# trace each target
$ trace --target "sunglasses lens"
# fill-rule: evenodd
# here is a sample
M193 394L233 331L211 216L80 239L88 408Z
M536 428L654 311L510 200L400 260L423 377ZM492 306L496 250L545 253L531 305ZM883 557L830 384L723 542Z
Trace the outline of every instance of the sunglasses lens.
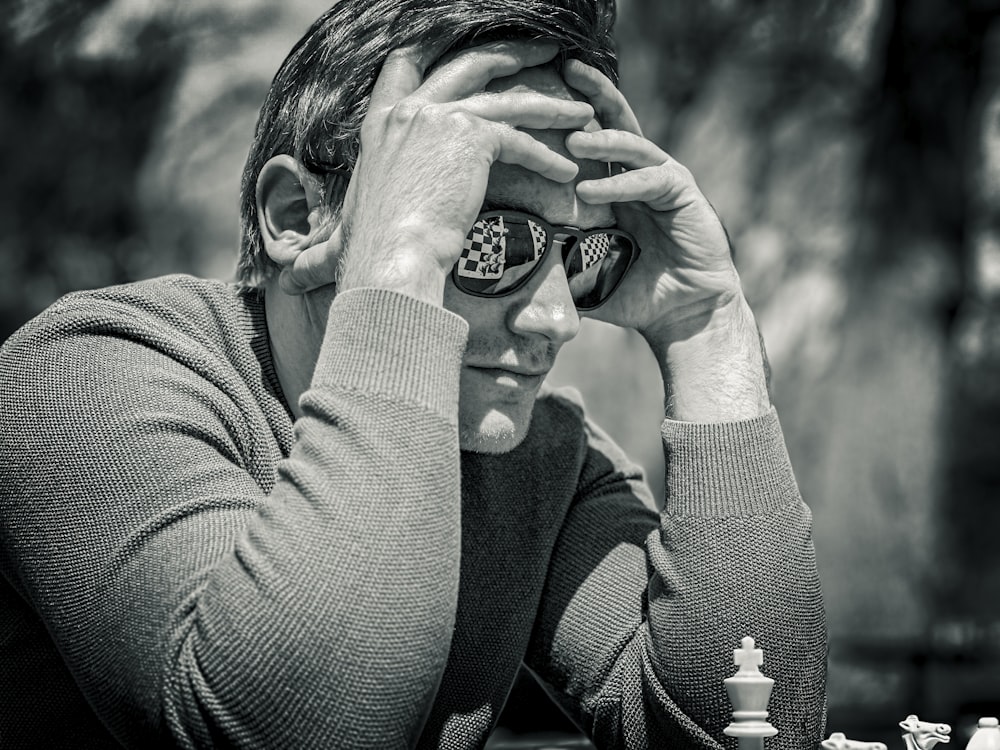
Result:
M466 238L462 253L456 267L456 281L459 287L468 292L481 295L501 295L515 287L534 270L541 261L546 248L547 233L541 225L525 217L504 215L482 217L476 221Z
M633 242L626 236L609 232L595 232L588 235L575 245L567 262L567 275L572 296L577 307L583 310L595 308L608 299L620 283L629 267L635 250Z
M524 283L539 266L551 242L547 227L527 215L510 212L482 213L466 237L461 256L455 266L453 276L456 285L465 292L480 296L501 296L512 292ZM596 230L568 236L564 258L567 277L573 299L578 309L585 310L596 308L610 297L622 280L638 250L629 236L613 230Z

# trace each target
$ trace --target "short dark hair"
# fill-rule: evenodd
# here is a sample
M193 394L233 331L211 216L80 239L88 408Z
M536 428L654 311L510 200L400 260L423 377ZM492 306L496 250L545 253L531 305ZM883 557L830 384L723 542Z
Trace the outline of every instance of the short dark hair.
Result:
M242 179L241 192L242 235L238 277L244 285L257 286L277 268L263 250L256 209L256 182L263 165L276 154L291 154L322 179L326 203L333 211L339 210L349 177L357 158L359 132L377 76L388 53L396 47L422 42L440 45L443 53L501 39L547 39L560 44L557 65L571 56L597 68L617 83L617 60L612 36L616 13L614 0L340 0L315 22L290 53L275 76L261 110Z

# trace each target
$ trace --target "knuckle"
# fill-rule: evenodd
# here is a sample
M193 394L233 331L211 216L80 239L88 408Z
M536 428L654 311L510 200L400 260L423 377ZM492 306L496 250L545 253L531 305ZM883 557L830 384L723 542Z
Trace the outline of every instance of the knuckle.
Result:
M476 47L459 51L448 61L447 66L453 70L456 74L463 75L467 75L472 71L478 70L488 64L487 62L493 55L491 54L492 50L487 47Z
M694 174L686 167L678 162L674 161L673 166L678 180L686 186L693 187L695 184Z
M496 44L488 44L477 47L471 48L458 55L457 60L460 60L463 65L472 66L482 65L498 52Z
M547 155L548 149L528 134L512 128L508 129L505 128L502 132L502 138L508 148L514 149L526 153L530 153L538 155Z
M610 100L608 109L611 115L617 120L623 119L627 113L628 108L624 100L619 93L618 90L611 87L608 93Z
M641 170L641 181L643 188L647 191L651 191L657 194L664 194L672 191L677 184L676 174L664 165Z
M405 125L413 121L421 114L424 107L419 103L413 99L408 97L396 102L389 111L387 118L390 123L397 125Z
M659 192L665 190L670 183L669 177L667 173L661 169L657 168L654 168L641 171L642 181L645 188Z
M478 131L477 120L472 114L460 109L451 109L441 119L445 123L448 130L458 135L466 135Z
M328 271L327 265L311 264L303 268L302 280L304 285L308 288L313 288L324 285L327 281Z
M403 46L391 49L386 56L386 64L402 64L421 61L421 57L418 51L412 47Z

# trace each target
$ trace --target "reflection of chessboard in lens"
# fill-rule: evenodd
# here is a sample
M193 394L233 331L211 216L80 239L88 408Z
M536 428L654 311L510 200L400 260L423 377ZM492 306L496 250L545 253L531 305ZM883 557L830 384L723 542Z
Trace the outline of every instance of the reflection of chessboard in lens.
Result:
M476 222L465 240L457 268L459 276L478 279L498 279L502 277L505 266L505 242L503 220L500 216L489 220L481 219Z
M547 232L543 227L534 221L528 220L527 223L531 234L533 250L536 258L544 252L547 242Z
M585 238L581 243L580 248L583 258L583 269L585 270L595 265L605 258L608 253L610 246L610 237L606 234L598 234Z

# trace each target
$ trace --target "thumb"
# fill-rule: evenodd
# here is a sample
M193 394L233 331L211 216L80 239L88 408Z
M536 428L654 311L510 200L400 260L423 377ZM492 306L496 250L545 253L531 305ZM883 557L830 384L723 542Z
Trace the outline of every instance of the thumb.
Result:
M284 293L291 295L299 295L336 282L343 248L343 221L336 225L331 235L326 241L310 246L297 255L291 265L285 267L281 272L279 278L279 286Z

